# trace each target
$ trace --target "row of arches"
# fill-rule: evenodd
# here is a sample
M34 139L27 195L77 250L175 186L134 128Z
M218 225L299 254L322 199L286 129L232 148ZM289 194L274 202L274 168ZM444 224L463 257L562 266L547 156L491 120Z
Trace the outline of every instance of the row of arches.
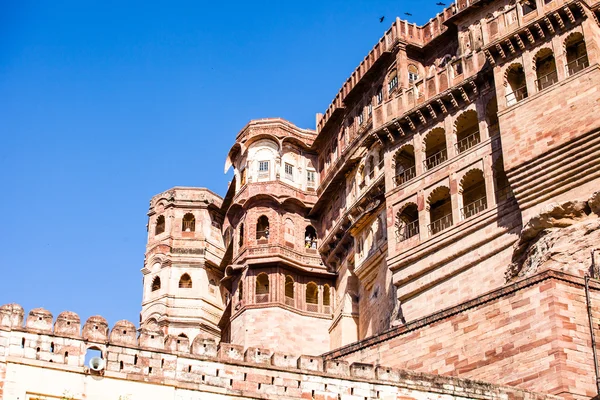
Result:
M461 154L479 143L481 139L478 114L475 110L468 110L463 113L456 119L455 124L456 139L455 148L457 154ZM424 157L423 166L425 171L431 170L444 162L448 160L448 152L446 140L446 133L443 128L439 127L430 131L423 139ZM399 149L395 154L393 159L395 167L395 185L399 186L417 177L415 151L413 144L406 144Z
M186 213L182 219L182 224L181 228L182 232L195 232L195 219L194 215L190 213ZM154 234L157 235L164 233L166 228L166 221L164 215L161 215L157 217Z
M462 206L459 214L461 219L467 219L488 208L488 204L484 174L480 169L473 169L465 174L460 183L460 193ZM427 228L430 236L435 235L450 227L454 224L450 189L446 186L440 186L432 191L427 200L428 223ZM395 227L396 241L400 242L420 234L419 213L417 204L411 202L404 205L398 212L396 216Z
M553 50L546 47L541 49L535 54L533 67L536 75L535 84L535 89L539 92L553 85L558 82L558 74L556 61ZM565 39L564 44L566 57L565 72L566 76L570 76L588 67L589 63L585 41L582 33L578 32L574 32ZM522 64L518 63L513 63L506 70L504 75L506 88L505 93L506 105L511 106L519 102L528 97L529 93L527 85L526 72Z
M256 239L259 244L263 244L269 242L270 232L270 224L267 215L263 215L258 218L256 225ZM305 227L304 242L304 247L307 249L312 249L316 250L317 246L317 235L316 230L313 226L309 225ZM288 242L293 243L295 235L295 225L292 219L287 218L284 223L284 239ZM245 234L244 223L240 223L238 230L239 234L238 247L241 248L245 245Z
M184 289L191 289L193 285L191 277L188 273L184 273L180 278L178 283L178 287ZM161 280L159 276L153 278L151 285L151 292L157 291L161 289ZM211 278L209 282L213 287L217 283Z
M304 309L310 312L320 312L320 306L323 305L323 313L331 313L331 288L329 284L322 285L322 302L320 302L319 287L316 282L310 281L304 285L303 293ZM256 276L255 285L254 302L257 304L271 302L271 291L269 274L262 272ZM300 302L298 297L302 293L297 293L302 290L301 285L295 281L291 275L285 275L284 294L284 301L286 305L296 308L300 308ZM243 290L243 279L238 284L238 301L242 301L244 293Z

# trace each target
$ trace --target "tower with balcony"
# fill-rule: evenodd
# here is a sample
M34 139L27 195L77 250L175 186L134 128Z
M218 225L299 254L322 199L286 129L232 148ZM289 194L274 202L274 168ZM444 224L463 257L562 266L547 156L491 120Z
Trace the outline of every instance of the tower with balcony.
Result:
M328 330L331 320L334 274L328 271L318 253L318 220L312 219L309 213L316 200L316 156L310 149L315 135L314 131L300 129L282 119L269 119L250 122L238 135L227 161L234 169L235 178L225 199L225 229L228 240L225 275L223 282L232 292L231 300L220 324L226 341L248 347L269 347L288 352L299 352L310 347L316 354L330 349Z
M140 320L142 326L156 324L162 329L165 335L176 337L178 341L189 343L197 336L220 339L219 320L223 311L227 293L219 284L223 274L220 265L224 252L221 230L223 219L220 211L222 199L211 191L201 188L176 187L155 196L150 201L148 229L148 239L143 270L143 296Z

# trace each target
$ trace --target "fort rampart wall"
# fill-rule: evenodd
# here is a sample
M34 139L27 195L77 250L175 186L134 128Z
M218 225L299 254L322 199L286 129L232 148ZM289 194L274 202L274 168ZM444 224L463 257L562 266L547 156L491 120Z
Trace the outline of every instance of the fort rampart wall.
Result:
M88 319L80 332L80 321L76 314L69 312L61 313L53 324L53 317L47 310L33 309L27 317L23 328L24 311L19 305L11 304L0 307L0 399L70 398L102 399L171 398L183 399L240 398L277 399L423 399L427 398L446 399L462 398L483 399L544 399L553 397L482 382L403 371L376 365L324 359L318 356L293 356L264 349L249 348L244 352L242 346L222 343L219 347L213 340L198 337L190 343L183 338L164 337L160 330L155 331L142 328L138 334L133 323L119 320L110 331L103 317L94 316ZM106 363L105 369L99 372L91 371L84 363L86 351L100 351Z

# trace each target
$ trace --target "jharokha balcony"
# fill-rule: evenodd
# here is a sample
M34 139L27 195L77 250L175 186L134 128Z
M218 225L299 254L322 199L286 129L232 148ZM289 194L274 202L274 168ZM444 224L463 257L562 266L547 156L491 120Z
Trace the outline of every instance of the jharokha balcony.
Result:
M249 264L258 264L270 261L287 261L292 263L297 266L307 266L312 269L322 269L324 272L327 268L323 265L321 257L313 246L296 250L286 246L275 244L268 244L265 242L269 239L260 240L257 246L247 246L240 252L234 261L238 263L245 262Z

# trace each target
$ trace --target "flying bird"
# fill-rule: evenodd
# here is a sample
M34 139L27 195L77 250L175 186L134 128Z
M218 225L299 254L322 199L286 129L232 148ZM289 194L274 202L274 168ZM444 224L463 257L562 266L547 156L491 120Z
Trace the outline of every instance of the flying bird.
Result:
M438 6L445 6L446 4L442 2L439 2L435 4Z
M403 13L408 16L412 16L412 14L407 12Z
M379 22L382 23L384 21L385 17L386 16L382 16L379 18Z

